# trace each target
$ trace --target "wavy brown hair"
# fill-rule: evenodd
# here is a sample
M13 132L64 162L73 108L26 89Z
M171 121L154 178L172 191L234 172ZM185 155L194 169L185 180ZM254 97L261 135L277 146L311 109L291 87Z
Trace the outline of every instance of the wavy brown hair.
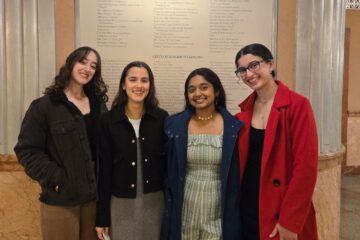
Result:
M55 76L54 81L50 86L45 89L44 94L49 94L55 92L57 93L63 91L69 85L73 68L76 62L80 62L86 58L90 52L94 52L97 58L96 70L93 77L84 87L85 92L89 92L94 94L100 97L104 102L108 101L107 90L107 86L104 82L102 77L101 68L101 59L99 53L94 49L90 47L85 46L78 48L71 53L67 58L64 65L60 68L59 73Z

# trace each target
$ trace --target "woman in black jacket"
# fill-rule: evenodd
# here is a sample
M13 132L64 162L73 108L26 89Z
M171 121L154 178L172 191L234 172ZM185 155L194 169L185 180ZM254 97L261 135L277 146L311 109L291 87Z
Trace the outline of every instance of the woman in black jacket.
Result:
M42 191L40 195L40 214L43 239L56 240L82 240L97 239L94 229L95 225L95 207L96 193L95 162L97 154L96 130L101 112L106 111L107 88L103 81L101 73L101 60L97 51L89 47L81 47L71 53L55 78L54 83L45 90L45 95L32 102L24 118L17 143L14 149L19 161L24 167L26 173L33 179L40 183Z
M99 239L105 239L104 235L109 235L109 229L111 224L111 236L113 240L122 239L132 240L139 239L159 239L161 218L163 207L163 185L165 169L163 128L164 121L168 114L165 110L158 107L158 101L155 94L154 76L149 66L143 62L136 61L128 64L124 69L121 76L118 92L113 102L111 110L102 117L100 132L100 157L98 190L99 194L96 228Z

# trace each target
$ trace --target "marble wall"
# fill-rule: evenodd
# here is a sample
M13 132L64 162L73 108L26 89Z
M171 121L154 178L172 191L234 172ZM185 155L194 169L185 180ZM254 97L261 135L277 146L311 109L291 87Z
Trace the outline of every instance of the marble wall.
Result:
M0 239L5 240L41 240L39 213L39 203L38 198L40 190L39 185L28 177L24 172L21 166L16 161L14 155L0 155L0 217L1 221L0 228Z
M341 176L341 164L345 150L344 148L337 152L319 156L319 165L318 176L313 200L314 200L318 228L319 240L340 240L340 210Z
M360 112L356 113L353 113L349 115L347 123L347 142L346 161L344 169L344 173L347 174L359 174L360 172L360 117Z

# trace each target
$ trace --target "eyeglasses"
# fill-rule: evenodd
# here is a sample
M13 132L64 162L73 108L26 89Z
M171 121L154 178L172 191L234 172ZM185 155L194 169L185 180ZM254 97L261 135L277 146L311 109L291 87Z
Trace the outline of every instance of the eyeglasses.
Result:
M253 61L249 63L248 67L239 67L235 72L236 76L240 78L244 77L246 75L247 71L248 70L253 73L260 69L260 65L261 63L266 61L262 60L260 61Z

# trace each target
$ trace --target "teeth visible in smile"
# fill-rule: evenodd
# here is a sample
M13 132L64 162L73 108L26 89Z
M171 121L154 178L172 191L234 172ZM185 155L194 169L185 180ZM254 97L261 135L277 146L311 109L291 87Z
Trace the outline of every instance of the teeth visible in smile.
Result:
M205 99L203 98L199 99L195 99L194 101L198 103L201 102L205 101Z

